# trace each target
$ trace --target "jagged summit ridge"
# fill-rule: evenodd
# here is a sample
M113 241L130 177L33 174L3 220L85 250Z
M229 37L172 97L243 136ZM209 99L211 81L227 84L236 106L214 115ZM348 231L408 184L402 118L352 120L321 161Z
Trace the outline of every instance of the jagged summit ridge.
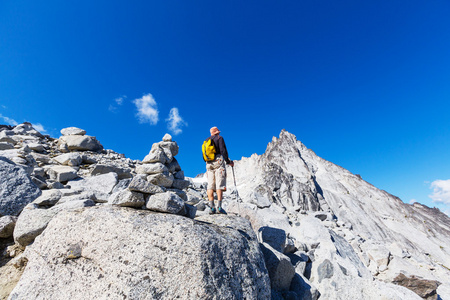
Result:
M302 213L325 212L330 213L333 219L330 227L349 242L365 264L377 278L393 282L400 269L405 273L425 278L436 279L443 283L449 275L450 257L450 218L437 210L421 205L409 205L385 191L378 189L358 176L339 166L319 157L302 143L292 134L283 130L278 138L274 137L268 145L265 153L261 155L253 155L249 158L244 158L235 165L237 188L244 201L251 205L255 205L267 217L269 211L274 215L281 212L291 225L277 225L297 239L301 239L296 228L291 224L302 224ZM384 263L377 262L373 253L375 248L378 253L384 253L386 259Z

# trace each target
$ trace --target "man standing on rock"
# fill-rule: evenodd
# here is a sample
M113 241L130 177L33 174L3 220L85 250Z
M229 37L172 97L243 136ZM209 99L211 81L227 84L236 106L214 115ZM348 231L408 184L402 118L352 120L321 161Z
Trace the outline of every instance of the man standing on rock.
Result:
M223 191L227 190L226 189L226 167L225 163L233 167L234 163L229 158L227 149L223 137L219 135L221 133L217 127L212 127L210 130L211 135L211 139L214 144L216 151L215 160L206 162L207 176L208 181L207 192L208 197L210 204L212 214L216 213L216 209L214 203L214 192L215 190L217 195L218 205L217 212L224 214L226 214L222 207Z

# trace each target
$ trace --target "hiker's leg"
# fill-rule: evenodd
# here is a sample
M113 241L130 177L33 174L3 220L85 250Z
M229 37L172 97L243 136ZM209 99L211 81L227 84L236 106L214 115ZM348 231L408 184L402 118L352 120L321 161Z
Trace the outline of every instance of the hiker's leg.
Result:
M214 199L214 190L212 189L208 189L207 192L208 197L209 201L213 201Z
M209 205L211 209L215 207L214 202L214 191L213 189L209 189L208 191L207 189L207 193L209 201Z
M219 202L220 204L223 198L223 190L221 189L217 189L216 191L217 195L217 199Z
M210 165L207 165L207 178L208 182L207 187L207 194L209 202L210 207L213 208L214 208L214 191L216 188L216 181L215 170L212 169Z
M218 208L221 208L222 207L223 191L222 189L218 189L216 190L218 203Z

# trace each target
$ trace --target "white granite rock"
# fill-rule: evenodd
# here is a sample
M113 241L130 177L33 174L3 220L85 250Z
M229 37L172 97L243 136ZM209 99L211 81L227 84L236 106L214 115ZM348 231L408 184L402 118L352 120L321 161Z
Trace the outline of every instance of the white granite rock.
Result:
M68 184L73 189L81 188L86 190L97 191L108 194L112 191L114 187L118 182L118 175L114 172L110 172L112 173L103 174L95 176L85 178L77 180L69 181Z
M172 142L172 136L170 134L166 133L163 138L162 140L165 142Z
M41 195L32 202L33 203L40 206L51 206L56 204L61 198L63 194L62 193L59 189L52 189L48 190L43 190Z
M190 184L191 183L187 180L179 179L174 179L172 184L172 188L179 189L179 190L183 190L187 188Z
M57 156L52 159L62 165L73 166L79 166L82 162L82 156L78 153L72 152L74 153L68 153Z
M131 191L139 192L147 194L152 194L161 193L165 191L164 189L159 186L153 184L149 182L147 182L146 177L145 175L136 175L132 180L128 186L128 189Z
M287 236L285 231L284 230L268 226L264 226L258 229L258 238L261 243L266 243L279 252L283 253L284 247L285 249L286 240Z
M316 287L302 274L296 273L293 278L291 282L290 290L296 293L298 298L301 299L306 299L315 300L319 299L320 294Z
M5 150L14 149L14 145L10 143L6 142L0 142L0 150Z
M74 135L80 135L82 136L86 134L86 131L82 129L75 127L67 127L69 128L64 128L60 131L63 136Z
M290 259L285 255L279 252L266 243L262 243L261 246L262 252L263 252L266 265L269 275L272 289L279 290L289 290L292 280L295 274L295 270L291 263Z
M91 136L83 135L85 136L77 135L70 135L66 136L61 136L59 140L63 144L67 145L68 150L73 151L73 150L86 151L100 151L104 148L103 147L100 143L95 137Z
M72 180L78 177L77 172L77 170L71 167L67 166L50 166L46 171L50 179L59 182L65 182L71 180Z
M0 134L0 142L4 142L14 145L18 142L11 137L12 136L7 135L5 131L1 131Z
M185 178L185 176L184 171L180 170L181 171L176 172L173 174L175 179L179 179L184 180Z
M168 160L167 159L167 163L171 163L174 157L178 154L179 148L177 143L175 142L163 142L165 141L157 143L159 147L161 147L165 154Z
M380 271L384 271L387 267L389 263L389 258L390 254L389 250L385 247L381 245L371 245L369 249L366 251L369 258L371 260L375 262L377 266Z
M28 122L24 122L24 123L18 125L13 128L12 131L17 135L25 135L42 138L43 136L42 134L33 128L32 124Z
M57 212L49 209L39 209L37 205L30 204L23 210L18 219L14 231L14 241L22 246L26 246L33 242L36 237L42 233L47 226L51 219L55 216Z
M18 215L23 208L37 198L41 193L40 189L34 184L24 169L16 165L6 158L0 156L0 215Z
M82 200L94 200L96 199L95 195L93 191L88 190L78 194L68 196L64 196L60 198L58 202L55 204L58 206L65 203L70 202Z
M160 163L165 164L168 160L165 153L162 148L160 148L157 144L153 144L152 148L147 156L143 159L143 163Z
M163 193L160 193L150 196L147 201L146 205L147 209L154 211L163 212L173 214L181 214L181 215L185 214L185 204L183 200L179 196L172 192L167 192Z
M444 283L440 285L437 290L437 294L439 295L440 299L444 300L445 299L450 299L450 283Z
M100 164L96 164L92 170L91 172L91 176L94 176L102 174L106 174L112 172L116 173L117 174L119 179L131 178L132 177L131 170L130 168L124 168L111 165Z
M9 238L13 236L13 233L15 225L17 221L17 217L11 216L4 216L0 217L0 238Z
M168 173L168 169L164 164L160 163L147 163L149 164L138 165L136 168L136 173L141 174L151 174Z
M144 206L145 204L145 198L143 194L138 192L134 192L126 189L119 192L113 194L109 197L108 202L109 204L114 205L126 207L133 207L140 208Z
M30 143L26 145L32 150L38 152L43 152L44 150L44 146L42 144L38 143Z
M181 168L177 160L175 159L177 158L173 158L171 162L172 163L169 163L167 167L170 173L174 174L175 173L181 171Z
M206 299L214 295L223 299L253 299L270 300L269 278L257 240L248 223L245 219L230 216L208 218L200 222L176 215L164 214L157 214L150 212L111 206L103 206L67 212L61 212L54 218L45 231L25 252L28 264L19 282L10 295L11 300L36 299L43 295L48 299L67 299L68 295L73 299L177 299Z
M167 188L173 187L172 186L174 179L173 175L172 174L160 173L158 174L149 175L147 178L147 181L153 184Z

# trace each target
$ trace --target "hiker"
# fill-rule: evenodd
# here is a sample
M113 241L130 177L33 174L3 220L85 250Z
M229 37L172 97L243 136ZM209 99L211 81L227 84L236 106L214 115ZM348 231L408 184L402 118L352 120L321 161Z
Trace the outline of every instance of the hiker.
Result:
M227 190L226 189L226 167L225 163L233 167L234 163L229 159L227 149L223 137L219 135L221 133L217 127L212 127L210 130L211 136L210 138L214 145L215 149L215 156L214 160L206 162L207 176L208 182L207 189L207 193L209 201L212 215L219 211L219 213L226 214L222 207L223 191ZM214 191L216 191L218 203L218 207L216 211L214 203Z

